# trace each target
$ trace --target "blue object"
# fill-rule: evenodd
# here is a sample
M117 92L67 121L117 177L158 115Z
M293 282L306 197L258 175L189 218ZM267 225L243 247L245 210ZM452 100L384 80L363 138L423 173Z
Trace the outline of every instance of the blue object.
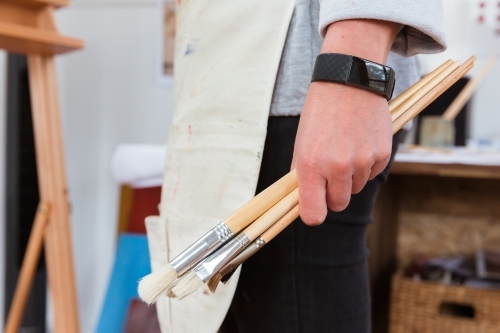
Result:
M151 272L149 253L147 239L145 235L131 234L121 234L119 238L115 261L98 325L95 333L122 333L125 325L128 308L131 300L138 297L137 290L138 280Z

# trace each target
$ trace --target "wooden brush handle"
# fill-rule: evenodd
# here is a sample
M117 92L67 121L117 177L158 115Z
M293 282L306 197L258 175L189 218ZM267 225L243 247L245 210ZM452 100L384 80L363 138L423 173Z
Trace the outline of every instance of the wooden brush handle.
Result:
M428 106L436 99L445 91L447 90L461 78L474 67L474 64L471 64L464 68L460 67L459 69L462 68L462 70L459 74L458 68L456 72L457 72L456 79L452 81L448 82L448 84L442 89L441 93L440 93L432 98L433 99L428 100L422 108L423 109L424 109Z
M427 106L438 97L447 89L470 70L473 65L473 59L471 58L465 63L459 67L454 70L451 74L441 80L441 82L434 87L424 96L420 99L403 113L400 117L393 121L393 133L395 133L400 129L408 122L412 119L419 113Z
M424 97L427 93L441 82L447 77L456 69L460 66L458 61L448 66L429 81L413 94L410 96L400 105L391 112L391 119L393 123L398 118L410 108L414 104L419 100Z
M471 57L461 66L456 62L449 60L444 63L415 84L394 100L389 102L393 124L393 133L395 133L403 127L407 122L413 118L461 77L467 73L472 67L475 57ZM297 188L245 229L244 233L253 241L260 235L267 243L288 226L292 222L299 217L298 192ZM392 113L398 113L396 118Z
M229 217L225 221L226 225L230 228L232 232L236 234L258 218L292 191L298 187L296 170L292 170L287 174L263 191L253 198Z
M469 60L459 67L458 63L449 60L444 63L425 77L389 103L393 125L393 133L397 132L403 126L420 112L444 91L444 87L448 87L461 77L467 72L475 57L471 57ZM296 170L293 170L256 196L235 212L230 217L225 220L226 225L236 234L258 218L276 204L288 194L298 187ZM433 92L432 96L425 95L432 90ZM417 109L413 106L417 104ZM411 109L411 113L406 112ZM255 236L258 237L262 232Z
M460 92L443 114L442 117L447 120L453 120L458 114L463 107L471 97L483 79L489 71L496 61L497 57L496 54L489 57L487 62L481 69L479 73L470 80Z
M248 237L252 241L256 239L274 224L278 220L282 217L294 207L298 204L299 197L298 188L296 188L262 215L243 231Z
M410 87L400 94L395 98L389 102L389 109L392 114L393 110L399 106L413 94L420 89L441 72L448 67L454 63L451 59L445 62L437 68L425 76Z
M474 55L467 60L460 66L461 70L461 72L457 75L459 78L463 77L466 73L470 71L470 70L474 65L476 58ZM443 91L445 91L451 87L455 82L456 81L450 81L443 89Z
M299 205L297 204L287 213L282 217L273 225L260 236L267 243L270 241L282 231L295 220L299 217Z

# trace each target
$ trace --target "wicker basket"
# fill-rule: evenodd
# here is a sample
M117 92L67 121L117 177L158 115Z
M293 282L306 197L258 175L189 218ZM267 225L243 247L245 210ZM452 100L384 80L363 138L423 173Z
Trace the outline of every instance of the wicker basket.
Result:
M415 282L403 276L400 271L393 279L390 318L390 333L445 333L449 332L456 333L500 333L500 291L485 290L458 286L453 286L430 282Z

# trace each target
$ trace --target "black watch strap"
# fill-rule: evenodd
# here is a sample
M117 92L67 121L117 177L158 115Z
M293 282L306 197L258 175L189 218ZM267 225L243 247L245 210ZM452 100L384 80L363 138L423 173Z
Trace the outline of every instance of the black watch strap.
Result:
M390 67L364 59L350 55L334 53L324 53L317 56L311 81L325 81L342 83L370 91L383 96L388 100L392 98L395 82L395 71Z

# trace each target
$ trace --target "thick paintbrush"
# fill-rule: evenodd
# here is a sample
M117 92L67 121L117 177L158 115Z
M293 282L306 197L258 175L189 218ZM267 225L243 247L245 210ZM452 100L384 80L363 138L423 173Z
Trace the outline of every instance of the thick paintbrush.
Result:
M182 298L191 293L216 274L249 244L255 240L274 224L278 220L298 204L298 188L296 188L256 220L236 237L213 254L202 261L190 271L180 278L178 282L172 289L172 294L179 298Z
M475 57L472 57L460 66L458 62L448 61L426 76L389 103L389 108L393 125L393 133L397 132L408 122L412 119L460 78L472 68ZM236 246L236 240L231 247L224 247L224 251L220 251L210 256L205 264L201 263L192 270L178 280L176 285L169 296L175 296L182 298L188 295L194 291L205 282L212 278L240 252L245 245L240 244ZM248 239L245 239L245 243L248 244ZM273 225L271 223L268 228ZM225 263L223 266L221 262Z
M299 216L299 205L293 208L265 232L256 240L249 245L207 282L207 286L214 293L220 281L226 283L235 271L240 265L263 247ZM449 67L454 61L448 60L409 89L408 89L391 102L392 112L392 119L395 120L402 114L401 108L397 108L410 97L420 90L446 68L450 68L443 75L447 75L458 68L458 66ZM468 70L475 58L471 58L461 68L461 72L466 69ZM422 92L415 97L419 99L425 95L425 89L423 95ZM432 89L438 84L429 86ZM394 128L395 132L400 128ZM460 76L465 73L459 73ZM442 80L438 80L440 83Z
M253 255L268 243L276 236L295 220L299 217L299 205L297 204L287 213L274 224L259 237L242 251L216 274L207 281L207 285L212 292L214 293L220 280L224 283L227 282L235 270L245 261Z
M138 288L138 292L142 300L149 304L154 303L158 297L164 293L169 293L173 283L177 278L186 272L231 239L248 225L255 220L284 197L297 187L297 174L293 171L286 175L253 198L224 221L220 223L204 235L197 241L176 257L168 264L140 280Z

